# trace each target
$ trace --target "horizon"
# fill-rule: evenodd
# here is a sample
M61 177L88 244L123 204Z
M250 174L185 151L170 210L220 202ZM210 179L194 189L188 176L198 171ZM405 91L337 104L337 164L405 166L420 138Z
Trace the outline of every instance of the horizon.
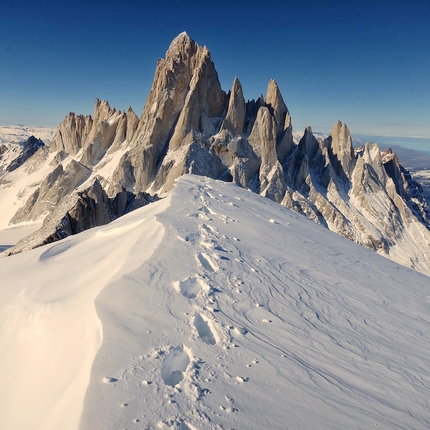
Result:
M151 87L157 60L163 57L173 39L184 30L200 45L206 45L211 53L223 90L229 92L235 75L241 81L246 100L255 99L261 94L265 95L269 79L275 79L291 114L294 130L302 130L308 126L323 133L329 132L338 119L347 124L353 135L418 137L427 139L430 135L430 125L428 121L430 85L425 71L430 68L430 58L425 47L430 16L430 4L423 0L410 2L381 0L340 5L330 0L319 3L313 0L304 1L299 5L288 2L275 2L269 7L250 2L245 9L235 2L221 2L215 6L191 2L184 7L172 2L144 5L132 0L119 5L111 1L77 2L77 8L68 9L62 4L46 0L36 5L28 1L6 5L0 27L3 58L0 79L4 96L0 105L0 124L6 126L17 124L40 124L57 127L68 113L92 114L95 98L103 99L118 110L126 110L130 105L139 117Z

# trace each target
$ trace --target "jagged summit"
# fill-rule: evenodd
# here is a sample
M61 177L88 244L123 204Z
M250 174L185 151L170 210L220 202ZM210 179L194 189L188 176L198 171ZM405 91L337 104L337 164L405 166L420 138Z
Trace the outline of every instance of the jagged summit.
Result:
M169 50L173 47L178 47L186 45L190 43L196 43L192 40L191 39L186 31L182 31L184 32L179 33L172 41L170 45Z
M297 146L293 140L291 115L275 79L269 81L265 98L261 95L257 100L245 101L240 80L236 76L228 93L222 89L216 69L208 49L199 45L183 32L172 41L164 59L158 60L152 85L140 118L129 108L127 112L116 111L107 101L96 100L93 117L70 113L60 125L48 151L40 152L38 165L39 173L28 179L33 186L15 190L20 206L12 209L6 221L25 222L39 219L60 206L66 214L82 213L72 206L80 199L65 197L75 193L85 193L105 207L110 219L147 202L169 194L179 176L189 173L230 181L269 198L356 242L424 272L430 273L430 209L420 190L393 156L383 155L377 146L367 145L359 151L354 151L351 135L347 126L338 121L327 139L317 141L309 126ZM13 181L8 177L1 177L0 188ZM15 171L24 171L31 163L31 158ZM98 223L90 221L88 227ZM40 242L27 245L39 246Z
M243 131L245 121L246 109L246 105L241 84L238 78L235 76L229 98L229 102L226 115L224 120L221 126L221 129L229 130L233 133L240 135Z

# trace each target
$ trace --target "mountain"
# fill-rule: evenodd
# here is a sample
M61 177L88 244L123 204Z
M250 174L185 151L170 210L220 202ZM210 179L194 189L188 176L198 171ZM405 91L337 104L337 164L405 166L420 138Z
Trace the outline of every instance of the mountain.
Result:
M21 143L25 141L31 136L35 137L42 140L45 144L49 144L57 129L57 127L34 127L19 125L14 126L0 126L0 145L4 145L17 144Z
M376 144L368 144L354 150L349 129L339 121L334 125L330 136L316 138L308 126L298 144L294 142L291 115L274 80L269 81L266 96L246 102L239 79L235 78L230 91L226 93L222 90L214 64L207 48L199 46L184 32L172 41L164 59L158 61L152 87L140 118L129 108L127 112L117 111L105 101L96 100L93 117L70 113L64 120L53 137L48 151L39 151L17 170L0 174L0 198L7 209L0 217L0 227L43 221L43 228L5 252L14 254L110 221L138 207L168 195L178 177L190 173L233 182L306 216L319 224L402 264L430 274L430 208L422 189L401 166L396 155L389 151L382 152ZM89 208L90 216L80 208Z
M136 210L103 227L95 228L43 247L0 260L0 278L2 282L0 349L0 427L10 430L153 428L166 429L259 429L263 428L338 429L427 429L430 425L428 361L429 305L429 278L388 260L324 228L274 202L232 184L192 175L182 176L167 198Z

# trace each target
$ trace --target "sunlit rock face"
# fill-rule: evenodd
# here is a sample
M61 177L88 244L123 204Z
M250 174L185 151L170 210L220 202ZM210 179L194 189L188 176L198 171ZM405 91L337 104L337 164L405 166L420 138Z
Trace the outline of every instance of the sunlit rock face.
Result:
M75 224L87 228L107 222L129 210L168 194L182 174L190 173L233 182L275 201L348 238L418 270L430 272L429 231L430 211L419 184L413 181L392 151L382 152L376 144L354 149L349 128L338 120L327 139L317 140L308 126L298 144L293 142L291 114L274 79L269 81L265 99L261 94L257 100L245 101L241 82L236 77L227 95L222 89L208 48L197 45L184 31L173 40L164 58L158 61L152 86L140 118L129 108L127 112L118 111L106 101L96 100L92 117L69 113L60 125L48 148L41 149L24 161L12 172L1 172L0 188L14 184L19 199L8 220L14 224L39 220L54 212L60 222L67 213L75 213ZM104 215L87 219L84 210L73 209L83 194L99 196L87 208ZM16 177L28 174L31 187L18 186ZM9 150L5 147L1 156L5 160ZM109 212L102 209L109 202Z

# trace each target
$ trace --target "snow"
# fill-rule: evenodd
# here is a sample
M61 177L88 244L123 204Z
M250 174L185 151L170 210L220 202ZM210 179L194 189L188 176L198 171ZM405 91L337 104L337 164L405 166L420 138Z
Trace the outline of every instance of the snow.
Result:
M8 173L6 183L0 183L0 231L10 227L9 223L12 218L19 208L25 204L27 200L45 178L52 169L50 165L56 154L50 152L44 160L36 159L32 157L22 166L12 172Z
M11 143L20 143L25 141L32 135L39 139L41 139L45 144L49 144L57 129L57 127L35 127L19 125L14 126L0 126L0 143L10 144Z
M187 174L181 177L169 197L121 217L110 224L28 252L0 260L2 299L0 303L0 370L0 427L10 429L185 429L381 428L425 429L430 427L430 388L428 342L430 331L430 278L388 260L325 229L271 201L233 185Z
M15 226L2 230L0 230L0 252L1 252L19 242L23 238L29 235L37 230L41 227L42 223L40 222L33 223L28 223Z
M124 270L131 272L153 252L163 235L163 227L153 219L156 212L163 209L168 203L166 199L162 204L148 208L143 218L141 214L136 214L137 220L130 217L122 223L117 223L112 232L110 227L90 231L36 251L22 254L20 258L4 259L1 268L2 289L1 318L2 333L0 343L0 368L5 372L0 383L0 412L3 422L0 427L11 429L77 429L85 391L88 384L93 361L102 340L102 329L94 305L94 299L106 285L122 275ZM151 240L136 257L128 255L144 236ZM100 248L105 237L116 250L113 254L110 248ZM78 262L79 270L69 265L71 261ZM83 250L89 254L82 259Z

